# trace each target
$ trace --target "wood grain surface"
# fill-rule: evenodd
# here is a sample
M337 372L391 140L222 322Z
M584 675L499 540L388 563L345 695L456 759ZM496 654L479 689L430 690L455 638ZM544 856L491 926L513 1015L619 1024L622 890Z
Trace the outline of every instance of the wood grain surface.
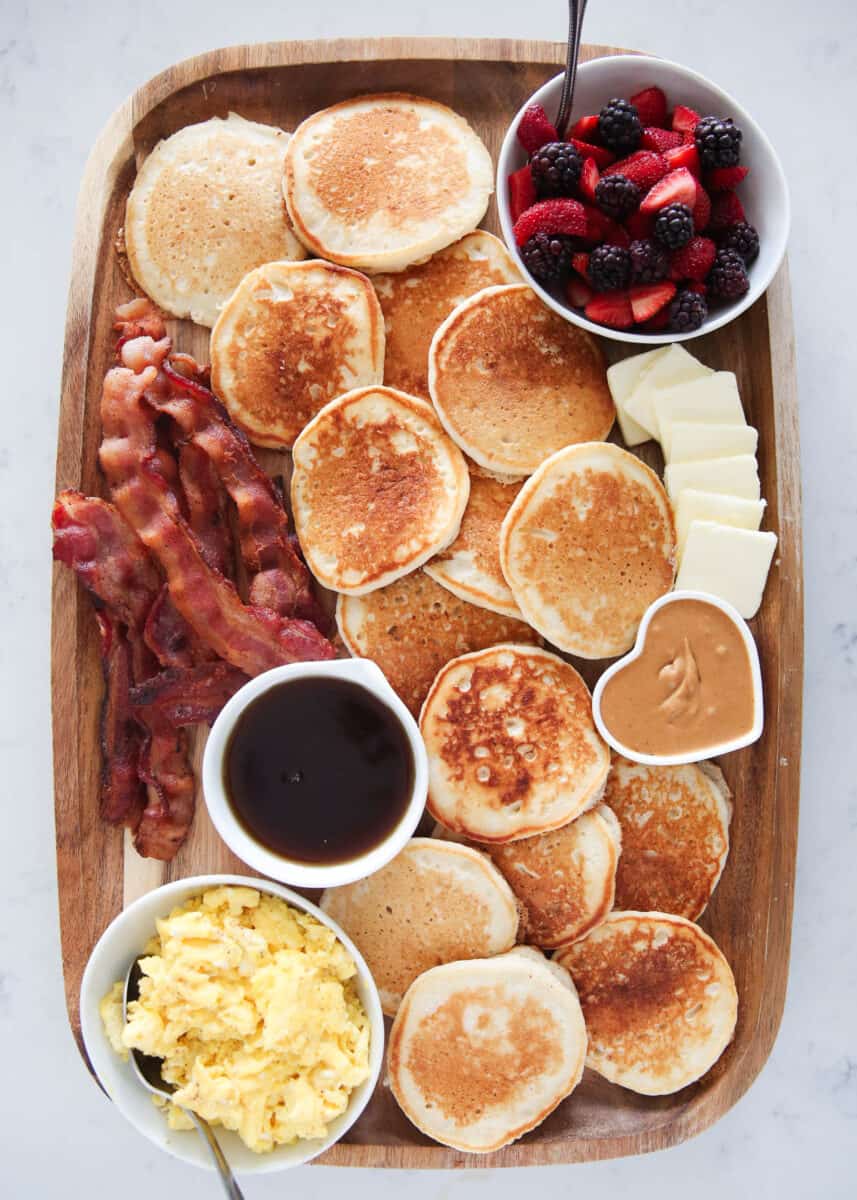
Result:
M735 797L731 853L721 882L701 923L711 933L734 968L740 999L738 1028L732 1045L705 1079L673 1096L646 1099L587 1074L581 1086L539 1128L508 1149L486 1156L467 1155L436 1145L412 1128L381 1083L368 1109L346 1138L319 1160L326 1163L386 1167L508 1166L593 1160L665 1148L698 1133L727 1111L751 1084L770 1052L780 1023L787 981L798 815L802 681L802 586L799 455L792 321L786 265L765 296L732 325L694 342L691 348L707 365L736 372L748 421L758 427L762 493L769 502L764 526L779 533L779 546L760 616L752 623L763 665L766 724L761 742L720 762ZM359 92L401 90L434 97L466 116L495 156L510 118L529 95L560 68L565 46L544 42L434 39L383 39L274 43L225 49L173 66L142 87L110 118L87 163L79 198L66 329L57 458L57 486L103 491L97 467L100 387L112 354L112 311L131 294L117 263L114 245L136 168L157 140L187 124L230 112L291 129L308 113ZM218 840L199 797L194 827L186 844L169 866L141 859L98 815L99 771L98 721L102 690L96 631L90 603L70 571L57 567L53 589L52 680L56 834L63 965L69 1020L80 1045L78 998L82 973L94 942L125 903L164 881L197 873L224 871L251 873ZM171 326L176 346L207 361L208 331L182 321ZM639 349L606 340L603 347L611 361ZM265 451L262 456L272 474L288 468L281 456ZM660 470L660 453L649 444L640 454ZM588 45L584 59L619 51ZM598 664L577 664L592 684ZM494 203L483 225L498 232Z

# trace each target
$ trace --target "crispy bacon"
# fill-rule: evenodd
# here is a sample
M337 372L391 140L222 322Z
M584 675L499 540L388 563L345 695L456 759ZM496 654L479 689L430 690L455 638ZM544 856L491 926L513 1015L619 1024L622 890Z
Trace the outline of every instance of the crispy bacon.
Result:
M135 712L151 723L156 719L172 728L212 723L226 702L249 679L244 673L227 663L221 661L189 668L164 670L131 690L131 704Z
M134 846L142 856L167 861L172 859L186 837L193 818L195 782L189 759L187 737L183 730L171 730L165 726L156 725L145 742L139 765L140 776L151 789L149 799L142 813L134 835Z
M213 464L203 450L193 442L185 442L178 449L179 478L184 496L188 522L208 566L229 578L234 578L234 567L225 493Z
M211 655L173 604L167 584L163 584L152 604L148 613L143 633L145 644L155 656L159 664L165 667L189 667Z
M142 731L131 710L130 687L132 680L132 656L127 636L113 620L102 612L96 612L101 642L102 669L105 681L105 692L101 716L102 771L100 808L103 818L113 824L124 824L133 829L137 826L146 803L145 787L138 773L143 739Z
M147 336L157 340L163 338L166 332L164 314L146 297L136 297L123 305L118 306L115 312L114 328L120 335L120 345L125 341L142 336Z

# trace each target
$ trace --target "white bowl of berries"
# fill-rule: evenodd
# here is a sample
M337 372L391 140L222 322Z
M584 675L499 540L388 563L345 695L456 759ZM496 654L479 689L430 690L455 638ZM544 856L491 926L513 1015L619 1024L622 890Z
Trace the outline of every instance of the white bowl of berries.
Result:
M756 122L733 98L690 68L650 56L620 55L585 61L577 71L574 110L563 142L551 123L560 103L562 74L543 85L519 111L506 134L498 160L497 195L502 234L528 282L549 306L574 324L615 340L651 344L690 339L725 325L746 310L768 287L785 255L791 208L784 173L771 143Z

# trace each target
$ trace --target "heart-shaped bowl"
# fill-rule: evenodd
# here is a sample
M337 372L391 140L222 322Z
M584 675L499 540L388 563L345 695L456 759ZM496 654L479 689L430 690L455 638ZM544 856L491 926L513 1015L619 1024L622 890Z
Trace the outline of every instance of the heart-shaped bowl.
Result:
M710 593L692 590L677 590L665 594L652 603L644 614L632 650L612 664L600 677L593 692L592 703L594 721L601 736L617 753L632 761L647 765L663 766L693 763L735 751L753 743L761 737L764 724L764 711L762 681L758 650L753 635L744 619L732 605ZM740 634L746 649L750 666L753 692L753 724L747 732L734 739L684 753L666 754L648 754L630 749L618 740L602 719L601 701L604 690L610 679L643 654L649 625L655 614L666 606L682 600L696 600L715 606L732 621Z

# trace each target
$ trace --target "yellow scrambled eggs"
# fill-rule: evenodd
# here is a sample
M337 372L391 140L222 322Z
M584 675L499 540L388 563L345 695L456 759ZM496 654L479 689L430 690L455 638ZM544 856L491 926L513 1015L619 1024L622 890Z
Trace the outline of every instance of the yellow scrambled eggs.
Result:
M193 1110L209 1121L236 1131L249 1148L260 1153L299 1139L325 1137L328 1123L345 1110L352 1090L369 1076L369 1022L355 988L356 967L350 955L329 927L278 898L244 887L229 886L213 889L179 907L157 923L158 936L143 959L139 999L129 1004L127 1025L122 1022L122 983L117 983L100 1004L107 1036L119 1054L131 1047L164 1060L163 1076L177 1086L174 1103ZM168 1121L173 1128L190 1128L188 1118L171 1104Z

